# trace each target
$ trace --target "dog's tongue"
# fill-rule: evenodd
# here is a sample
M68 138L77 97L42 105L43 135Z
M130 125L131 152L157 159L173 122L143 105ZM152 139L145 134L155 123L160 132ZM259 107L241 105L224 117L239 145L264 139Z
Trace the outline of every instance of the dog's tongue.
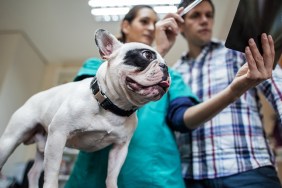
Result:
M169 87L169 82L167 81L162 81L157 85L161 85L159 86L167 88Z

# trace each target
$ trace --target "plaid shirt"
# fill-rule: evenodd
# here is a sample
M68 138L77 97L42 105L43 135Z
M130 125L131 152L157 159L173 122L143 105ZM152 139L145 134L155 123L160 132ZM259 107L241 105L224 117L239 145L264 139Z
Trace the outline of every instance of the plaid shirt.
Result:
M197 129L184 134L177 135L179 147L182 159L183 175L186 178L201 179L223 177L259 167L273 164L273 157L266 139L262 123L262 116L260 113L261 104L259 102L259 90L267 98L274 108L279 114L279 123L281 126L282 108L282 95L278 88L282 89L282 72L280 67L277 65L272 77L255 88L251 89L240 97L239 99L227 107L218 115ZM186 83L191 87L193 92L198 96L201 101L206 101L218 93L225 88L231 83L240 67L245 63L245 59L244 54L225 48L223 42L214 41L204 47L201 53L196 59L185 58L186 52L174 66L174 69L181 73Z

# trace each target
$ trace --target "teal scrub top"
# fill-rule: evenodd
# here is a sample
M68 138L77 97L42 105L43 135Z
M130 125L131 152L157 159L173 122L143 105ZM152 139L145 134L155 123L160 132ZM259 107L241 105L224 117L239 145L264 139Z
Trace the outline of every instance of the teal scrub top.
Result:
M166 120L166 116L169 104L172 100L178 97L190 97L197 100L197 96L193 95L190 89L183 81L181 75L175 72L170 69L169 71L171 78L171 85L168 92L158 101L148 103L137 111L138 123L137 128L130 143L127 156L118 178L118 188L184 188L185 186L182 178L180 157L174 134L167 125ZM107 174L107 168L109 147L95 152L89 153L81 151L79 153L71 175L64 188L105 188L105 181ZM99 59L92 58L85 62L78 74L76 80L87 75L95 75L98 68L103 62Z

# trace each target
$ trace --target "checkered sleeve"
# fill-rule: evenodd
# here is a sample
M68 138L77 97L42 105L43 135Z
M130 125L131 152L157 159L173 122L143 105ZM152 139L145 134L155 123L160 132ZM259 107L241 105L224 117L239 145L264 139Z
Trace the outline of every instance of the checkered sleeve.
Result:
M274 109L278 116L278 122L281 126L279 127L282 129L282 86L282 70L280 66L276 66L276 67L273 72L272 77L259 85L258 88L267 99L270 103Z

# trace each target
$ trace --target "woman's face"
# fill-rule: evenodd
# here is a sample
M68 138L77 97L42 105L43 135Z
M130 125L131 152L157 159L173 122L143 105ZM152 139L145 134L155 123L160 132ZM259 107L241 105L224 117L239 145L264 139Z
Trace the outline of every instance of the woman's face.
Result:
M126 37L126 41L124 42L139 42L144 43L151 46L155 37L154 35L155 33L155 23L157 22L158 18L155 12L152 10L148 8L143 8L138 11L138 12L136 16L132 21L130 24L127 20L122 23L122 31L125 33Z

